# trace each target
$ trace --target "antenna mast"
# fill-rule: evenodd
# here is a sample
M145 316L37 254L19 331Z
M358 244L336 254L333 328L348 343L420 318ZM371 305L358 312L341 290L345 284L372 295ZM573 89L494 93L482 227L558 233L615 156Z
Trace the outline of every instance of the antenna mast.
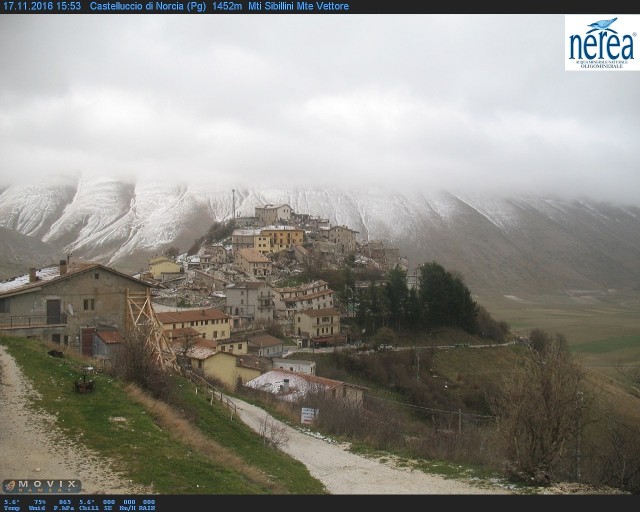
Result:
M232 203L232 217L235 221L236 216L235 203L235 189L232 189L233 196Z

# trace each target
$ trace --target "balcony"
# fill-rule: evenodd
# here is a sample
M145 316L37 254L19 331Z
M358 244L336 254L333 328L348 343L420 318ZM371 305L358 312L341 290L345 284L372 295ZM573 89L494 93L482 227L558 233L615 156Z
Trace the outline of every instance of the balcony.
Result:
M60 314L58 315L49 315L13 316L1 319L0 320L0 329L13 329L36 328L58 325L67 325L67 314Z

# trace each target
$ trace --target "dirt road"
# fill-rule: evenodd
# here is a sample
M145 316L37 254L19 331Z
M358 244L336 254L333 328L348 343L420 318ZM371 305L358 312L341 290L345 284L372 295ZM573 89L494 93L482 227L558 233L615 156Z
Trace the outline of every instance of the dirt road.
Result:
M83 494L149 494L149 490L133 485L131 481L112 471L110 461L84 448L80 442L66 439L56 424L56 418L47 414L34 412L28 405L38 395L12 358L0 344L0 451L2 462L0 466L0 481L7 479L81 479ZM321 437L290 427L267 415L262 409L233 398L237 406L240 419L259 433L266 423L286 433L287 442L279 448L304 463L314 477L321 481L330 494L500 494L508 492L498 488L485 489L464 483L398 467L346 451L347 445L334 443Z

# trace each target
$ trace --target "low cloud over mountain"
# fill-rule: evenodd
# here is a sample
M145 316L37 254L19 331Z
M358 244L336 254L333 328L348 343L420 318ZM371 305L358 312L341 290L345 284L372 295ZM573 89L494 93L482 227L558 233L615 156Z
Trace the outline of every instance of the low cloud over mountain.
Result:
M418 189L407 195L379 189L341 189L339 185L310 189L300 188L278 189L239 187L235 190L192 182L185 184L151 181L131 182L89 175L76 177L53 177L36 184L8 186L0 195L0 226L45 243L59 254L52 262L69 254L132 271L146 266L146 258L173 245L184 251L215 222L231 218L234 205L237 215L253 216L255 205L288 203L294 211L330 219L331 225L345 225L358 231L358 240L382 239L408 257L411 270L422 262L436 260L449 269L460 272L471 290L491 290L506 294L526 290L534 293L546 290L581 289L638 288L640 284L640 209L635 206L597 202L589 199L572 199L521 195L509 197L487 193L464 194ZM12 268L32 266L20 252L4 250L3 254Z

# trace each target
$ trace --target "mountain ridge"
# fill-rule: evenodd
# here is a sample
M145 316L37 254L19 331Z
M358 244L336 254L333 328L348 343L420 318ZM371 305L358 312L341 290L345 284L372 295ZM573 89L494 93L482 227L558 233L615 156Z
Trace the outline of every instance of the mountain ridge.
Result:
M215 222L232 218L234 205L237 216L253 216L255 205L288 203L295 212L327 218L332 225L345 225L357 231L359 241L379 239L398 247L413 268L426 261L438 261L447 268L461 273L469 287L509 293L518 290L636 288L640 286L640 208L633 205L617 205L585 198L575 199L521 194L508 197L496 194L413 190L407 193L374 188L344 189L335 184L322 189L237 187L233 190L213 184L187 184L157 181L134 181L111 177L85 174L53 176L37 184L17 184L6 187L0 195L0 226L45 243L63 258L67 253L130 271L146 267L146 259L173 245L185 250Z

